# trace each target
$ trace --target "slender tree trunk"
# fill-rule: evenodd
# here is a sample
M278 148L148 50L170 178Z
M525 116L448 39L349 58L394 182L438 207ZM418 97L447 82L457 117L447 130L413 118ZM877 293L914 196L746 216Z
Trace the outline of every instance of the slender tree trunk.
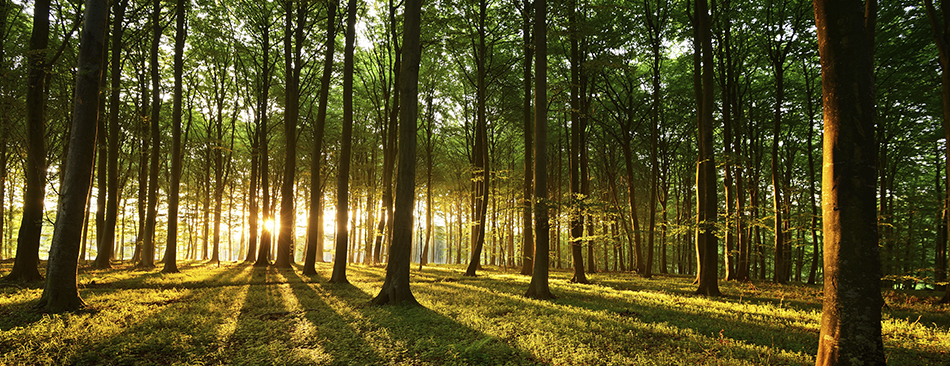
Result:
M580 114L580 88L581 58L578 43L579 32L578 28L577 11L577 1L571 1L569 12L570 52L570 72L571 76L570 95L571 140L569 158L570 180L570 188L571 192L569 213L570 221L570 242L572 265L574 272L570 282L581 283L590 283L586 278L582 252L582 247L584 232L583 196L580 184L581 177L580 166L582 144L584 129Z
M271 84L270 80L272 71L269 51L270 47L270 33L269 24L262 24L262 51L263 57L260 87L261 91L258 102L258 111L260 124L258 128L259 160L260 168L259 173L261 192L261 207L264 226L261 231L257 259L255 263L255 267L265 267L270 265L272 233L273 228L271 224L272 220L270 199L271 195L269 183L270 183L268 138L267 134L268 128L268 109L269 93Z
M177 0L176 7L176 28L174 66L174 89L172 125L171 170L169 196L169 206L168 229L163 273L179 273L177 266L177 252L179 197L182 162L181 132L183 87L182 81L183 73L183 60L184 44L186 36L185 31L185 0Z
M716 171L713 144L713 120L712 116L713 102L713 63L709 11L705 0L695 0L695 14L702 54L702 102L699 108L699 161L697 165L697 208L698 214L697 239L699 288L696 293L708 296L721 296L718 284L718 242L716 234L717 208L718 197Z
M816 365L885 365L881 328L881 309L884 303L880 293L880 267L875 196L877 145L875 141L873 66L873 26L876 13L876 2L869 0L866 10L861 1L836 1L816 0L814 4L822 68L822 83L824 107L824 125L822 191L822 202L824 241L824 302Z
M44 212L45 189L47 168L45 135L46 131L46 117L45 113L48 94L46 90L47 70L49 66L47 58L50 26L49 22L50 0L35 0L33 11L33 22L28 55L28 69L26 103L27 151L25 175L26 181L23 199L23 211L17 241L16 257L11 272L4 278L8 280L30 282L43 280L38 270L39 262L39 250Z
M942 0L941 5L942 17L938 18L934 5L932 0L925 0L925 2L933 31L935 43L938 47L941 70L942 91L941 96L943 115L943 124L946 143L945 146L945 152L946 186L950 188L950 13L950 4L946 1ZM940 301L942 303L950 303L950 286L946 286L946 293ZM950 229L950 215L945 213L944 216L946 228ZM945 204L945 210L948 208ZM950 203L950 199L946 202Z
M313 133L314 137L311 167L311 194L310 205L311 209L308 224L308 238L304 274L309 275L316 274L315 261L323 262L323 244L322 229L323 223L322 186L321 181L322 149L326 120L330 83L332 76L333 61L336 33L336 17L337 5L336 1L329 1L327 5L327 35L325 47L325 54L318 105L318 112Z
M343 119L340 162L338 170L337 195L337 205L335 255L332 275L329 283L348 283L346 276L346 263L348 236L347 225L349 212L349 175L351 155L353 116L353 92L354 54L356 14L356 0L348 0L347 11L347 27L345 41L343 78ZM411 220L408 226L408 244L411 248ZM411 216L411 201L410 210L407 214ZM406 275L408 285L408 269Z
M158 185L160 146L160 118L161 101L160 78L158 60L158 52L162 28L160 23L161 9L161 0L154 0L151 19L152 23L152 41L150 59L151 91L151 98L152 102L149 121L151 139L150 154L149 180L148 184L146 216L142 253L142 259L137 266L141 268L154 268L155 238L157 214Z
M481 255L485 240L486 227L485 223L489 196L489 190L491 177L489 164L488 135L486 116L487 85L488 49L486 44L487 30L485 23L487 18L487 0L481 0L479 7L478 43L477 47L478 51L476 57L477 78L476 115L474 161L473 179L475 188L474 211L475 216L472 228L473 250L465 276L476 276L476 270L480 268Z
M549 225L547 193L547 158L546 154L547 138L547 24L547 0L534 0L535 6L535 19L534 30L536 74L535 79L535 181L535 226L536 234L534 267L530 283L525 296L529 298L544 299L553 299L554 295L550 291L548 280L549 276Z
M533 131L531 109L532 82L531 77L531 58L534 50L531 44L531 33L530 28L531 12L529 0L524 0L522 18L524 50L523 75L523 83L524 92L522 113L523 113L524 155L524 185L522 219L523 226L522 231L522 275L533 275L534 241L532 220L533 188Z
M78 292L78 258L82 224L91 184L97 134L96 126L99 115L99 95L108 18L108 0L86 0L77 71L73 114L68 155L60 191L57 218L54 228L54 233L49 255L46 284L37 307L50 312L74 311L85 305Z
M285 146L284 174L281 189L280 220L277 248L277 258L275 264L276 268L290 268L294 260L295 197L294 188L296 173L296 126L299 116L299 79L302 66L301 51L303 44L303 32L306 22L308 4L286 0L284 45L285 51L285 113L284 124ZM296 26L294 26L294 4L297 4L297 13Z

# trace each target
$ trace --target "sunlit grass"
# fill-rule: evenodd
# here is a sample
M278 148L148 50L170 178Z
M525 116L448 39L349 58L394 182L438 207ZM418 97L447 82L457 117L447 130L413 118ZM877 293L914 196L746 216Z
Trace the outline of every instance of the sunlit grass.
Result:
M817 286L721 282L724 298L711 299L694 295L691 277L659 276L649 280L626 274L592 274L592 285L571 284L569 272L552 271L550 286L559 299L543 302L522 297L530 278L490 266L477 277L464 277L460 266L430 266L412 273L413 292L424 308L374 307L367 304L383 284L384 268L358 265L348 266L349 285L328 284L330 264L318 264L318 276L308 277L295 270L264 269L235 264L219 266L183 262L181 273L171 275L123 268L107 271L85 271L80 274L81 293L89 309L73 314L53 315L34 312L31 307L42 289L4 286L0 290L0 364L317 364L350 365L368 364L475 365L491 364L748 365L813 365L821 310L821 288ZM950 315L946 306L933 305L933 292L886 292L883 327L889 365L941 364L950 358Z

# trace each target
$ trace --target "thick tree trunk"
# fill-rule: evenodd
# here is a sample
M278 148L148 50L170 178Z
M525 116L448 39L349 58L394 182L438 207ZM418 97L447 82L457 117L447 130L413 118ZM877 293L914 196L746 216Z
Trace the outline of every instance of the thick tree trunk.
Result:
M74 311L85 305L78 292L78 258L82 224L91 184L97 134L96 126L99 115L99 90L103 68L103 55L108 19L108 0L86 0L77 71L75 95L68 156L60 192L57 217L49 256L46 285L37 307L50 312Z
M421 0L406 0L404 24L404 34L401 79L399 83L401 89L400 132L399 162L394 212L393 237L387 271L383 286L378 295L371 302L377 305L389 304L398 305L418 305L409 287L413 216L413 208L415 196L416 121L418 114L418 77L421 52L420 36L421 24ZM348 24L352 31L353 22ZM350 0L351 5L356 0Z
M313 133L314 137L311 165L311 194L310 205L311 209L308 224L308 238L304 271L305 275L316 275L315 262L323 262L323 237L322 233L323 217L321 169L323 159L322 149L326 120L330 83L332 76L333 61L336 33L336 17L337 5L336 1L329 1L327 5L327 35L325 47L325 54L318 105L318 110Z
M547 33L546 23L547 9L546 0L535 0L535 21L534 30L536 74L535 79L535 170L535 230L536 235L534 267L530 283L525 296L529 298L544 299L553 299L554 295L550 292L549 283L549 224L547 194L547 158L546 154L547 138Z
M336 232L335 253L333 268L330 283L348 283L346 275L346 264L348 237L347 223L349 219L349 175L351 155L353 119L353 85L355 30L356 14L356 0L348 0L347 11L347 27L345 41L343 78L343 119L340 160L338 171L337 194ZM410 221L408 239L411 247L411 223ZM405 277L408 277L408 269Z
M33 23L28 56L28 69L26 103L27 151L25 175L26 181L23 200L23 211L18 235L16 256L13 267L4 280L32 282L43 279L38 270L39 262L39 248L44 212L45 189L47 168L45 135L46 131L46 118L45 114L47 97L46 85L48 64L47 55L49 39L49 22L50 0L38 0L34 2Z
M881 308L884 304L880 292L880 269L875 194L877 146L875 140L873 66L873 38L874 0L869 0L867 14L861 1L838 1L816 0L814 4L822 71L824 110L824 125L822 191L822 208L824 239L824 303L816 365L885 365L881 329Z

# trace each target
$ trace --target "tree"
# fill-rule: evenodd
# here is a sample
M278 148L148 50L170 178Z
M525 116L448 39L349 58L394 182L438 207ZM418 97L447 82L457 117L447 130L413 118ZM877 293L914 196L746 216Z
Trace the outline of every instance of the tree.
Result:
M348 237L347 227L349 219L349 175L351 155L353 119L353 85L356 8L356 0L348 0L347 7L347 27L345 39L343 80L343 119L340 160L337 187L338 193L336 228L337 232L335 246L335 254L332 274L329 283L348 283L346 276L346 269Z
M57 217L48 262L46 283L37 307L50 312L74 311L85 305L78 292L78 261L83 223L94 163L99 106L99 95L108 18L108 0L86 0L83 27L78 61L72 123L68 156L60 192Z
M530 27L531 13L531 6L529 0L524 0L522 4L522 23L524 59L523 64L523 85L524 93L522 110L524 147L524 185L522 219L523 223L522 234L522 275L531 275L533 270L534 242L532 223L533 187L533 175L532 156L533 158L531 107L531 60L533 49L531 42L531 31Z
M865 8L861 1L838 1L816 0L814 4L822 71L824 114L823 167L822 180L822 214L824 238L824 301L816 365L885 365L881 328L880 264L876 212L876 155L873 71L873 38L876 0L869 0Z
M421 21L421 0L406 0L403 40L401 79L399 85L401 92L399 161L396 192L394 207L393 238L384 283L380 292L371 302L377 305L389 304L400 305L419 305L411 292L409 283L413 219L413 208L415 196L415 170L416 136L418 109L418 78L421 53L420 35Z
M945 171L950 173L950 4L946 1L941 1L942 18L938 16L932 0L925 0L927 11L932 27L934 40L939 52L939 61L941 69L941 81L942 87L941 98L943 114L942 118L945 142ZM939 302L944 303L950 303L950 286L944 286L946 292ZM950 229L950 215L944 214L943 217L945 221L944 228ZM937 249L938 256L946 258L946 249ZM946 184L950 184L950 174L946 174ZM944 248L945 240L941 240L937 245ZM946 260L944 259L942 265L942 270L946 268ZM941 259L936 263L940 265ZM945 199L945 205L949 202Z
M473 178L474 192L473 203L474 221L471 227L473 244L470 261L464 276L475 276L480 266L480 261L485 239L487 210L490 191L489 187L491 178L489 162L488 139L488 131L486 118L487 80L487 70L489 66L487 41L488 31L486 24L488 4L488 0L480 0L477 30L478 43L474 46L477 50L475 54L476 72L476 116L475 137L473 149Z
M33 17L33 25L28 56L28 71L26 100L27 154L26 185L23 198L24 202L21 223L18 235L16 258L11 271L4 280L23 281L38 281L43 278L39 273L39 244L42 228L44 211L45 189L47 169L45 136L46 132L46 104L48 96L46 91L47 69L51 63L47 60L50 26L49 22L50 0L38 0L34 2Z
M299 94L300 74L302 67L301 51L304 39L303 30L305 25L308 9L308 4L289 0L285 4L285 33L284 37L285 59L285 118L284 123L285 149L284 174L281 189L280 221L275 266L279 268L290 268L293 261L293 234L295 223L294 187L296 172L296 126L299 115ZM295 3L297 8L296 26L294 26L294 7Z
M547 193L547 158L546 154L547 138L547 13L546 0L535 0L535 10L534 38L535 46L535 154L534 202L535 214L535 244L534 267L530 283L525 296L529 298L542 299L555 299L549 288L549 225Z
M94 268L111 268L110 260L114 257L115 235L118 212L119 175L118 170L119 148L119 119L121 76L121 64L123 43L122 38L125 29L124 21L125 13L129 0L123 0L113 3L112 51L111 56L111 92L109 98L109 127L107 135L99 137L108 141L107 184L105 221L102 236L99 241L100 245L97 249L97 256L94 264Z
M699 286L697 293L708 296L721 296L718 284L718 240L716 235L717 203L718 199L716 170L713 143L713 94L714 90L713 77L713 61L709 13L706 0L696 0L694 19L700 46L702 65L701 95L697 105L699 125L699 154L696 177L697 189L697 241Z
M330 0L327 4L327 35L325 47L325 54L318 105L317 117L313 131L314 137L311 164L311 178L310 205L311 209L308 224L308 238L304 270L304 274L311 275L316 274L315 261L323 261L323 239L322 235L323 219L322 191L321 178L322 148L326 121L326 117L330 83L332 75L333 60L336 32L336 19L337 3Z
M160 125L161 94L160 85L159 60L158 56L162 30L161 22L161 0L153 0L152 7L151 23L152 29L152 41L150 55L151 99L151 105L149 123L151 143L148 176L147 204L142 247L142 259L137 266L141 268L154 268L155 238L157 214L159 164L160 147L161 143Z
M179 198L182 163L182 143L181 139L183 86L183 57L186 34L185 25L185 0L177 0L176 7L176 27L174 69L174 88L172 124L171 171L170 179L169 198L168 228L164 261L163 273L179 273L177 266L178 226Z

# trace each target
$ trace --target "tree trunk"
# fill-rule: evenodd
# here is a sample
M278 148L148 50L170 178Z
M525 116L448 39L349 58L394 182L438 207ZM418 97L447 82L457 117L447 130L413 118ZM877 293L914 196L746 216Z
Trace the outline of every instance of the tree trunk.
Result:
M261 232L257 257L255 267L265 267L270 265L272 232L273 228L271 224L272 217L270 200L271 194L269 186L270 181L268 141L268 115L267 106L269 101L270 81L272 69L269 52L270 46L270 20L264 19L261 26L262 38L262 52L263 60L260 86L261 90L258 102L259 125L258 129L259 161L260 166L259 175L261 191L261 202L262 216L264 225Z
M311 209L308 224L308 237L305 263L304 268L304 275L316 275L315 261L323 262L323 239L322 235L323 215L321 173L322 157L322 147L323 143L329 94L329 90L332 73L336 33L336 17L337 5L336 1L329 1L327 5L327 35L325 47L325 54L318 105L318 110L313 133L314 137L311 166L311 199L310 205Z
M581 57L578 45L580 36L577 15L577 1L571 1L568 21L570 36L570 99L571 137L569 157L570 181L570 189L571 193L569 213L570 221L570 243L573 272L571 282L578 283L589 283L586 277L582 251L584 228L584 212L582 199L583 195L580 184L581 178L580 166L582 143L584 131L584 127L581 121L580 90Z
M73 114L68 156L66 162L53 238L49 255L46 285L37 307L50 312L74 311L85 305L79 295L77 270L82 221L90 190L97 135L96 127L99 113L99 91L103 66L103 55L108 19L108 0L86 0L85 12L79 53Z
M401 89L400 131L399 165L397 183L397 192L394 210L393 237L387 271L383 286L378 295L371 302L377 305L389 304L398 305L418 305L411 292L409 283L412 236L413 212L415 193L416 122L418 114L418 77L421 52L420 36L421 22L421 0L406 0L406 7L404 13L403 69L400 73L402 79L399 84ZM355 11L355 0L350 0L351 9ZM354 22L348 22L351 32ZM352 42L348 42L348 49L352 50ZM348 38L353 34L348 32Z
M39 243L43 225L45 190L47 168L45 136L46 132L46 103L48 96L46 89L48 62L47 57L49 38L49 22L50 0L38 0L34 2L33 23L28 56L28 69L26 103L27 151L25 175L26 181L23 199L23 211L18 235L16 256L13 267L4 280L31 282L44 279L38 272L39 261Z
M547 9L546 0L535 0L535 19L534 30L536 74L535 79L535 182L535 230L536 235L534 267L530 283L525 296L529 298L542 299L553 299L554 295L550 291L548 280L549 276L549 225L547 193L547 158L546 154L547 140L547 36L546 19Z
M534 241L532 220L533 188L533 147L532 142L533 138L531 108L531 59L533 51L531 44L530 20L531 16L530 2L526 0L523 3L522 16L524 57L523 68L523 84L524 92L522 112L523 116L524 151L524 185L522 217L522 265L521 274L531 276L533 271Z
M925 0L925 2L932 27L934 36L934 40L938 48L941 71L942 90L941 97L943 113L943 123L945 140L947 141L945 145L945 154L946 186L950 188L950 19L947 19L950 11L950 5L945 1L941 1L942 18L938 18L932 0ZM940 301L942 303L950 303L950 284L946 288L946 293ZM950 229L950 214L945 213L944 216L946 229ZM950 203L950 199L944 202ZM948 207L945 205L945 211Z
M161 101L160 78L158 60L159 46L162 28L160 23L161 9L161 0L154 0L151 19L152 23L152 41L150 57L151 92L151 106L149 122L151 139L149 169L146 215L146 219L143 238L142 259L137 266L141 268L154 268L155 240L157 213L158 185L160 146L160 118Z
M464 276L476 276L476 270L480 268L481 255L485 240L486 227L485 223L488 203L491 176L489 163L488 138L486 115L487 85L488 49L486 44L487 32L486 24L488 0L481 0L479 7L478 41L476 59L477 77L476 115L473 180L475 188L474 211L475 215L472 230L473 249L468 267Z
M174 66L174 89L172 122L173 128L172 134L171 169L169 193L169 204L168 229L164 259L163 273L179 273L177 266L177 251L179 196L182 165L182 148L181 133L183 86L182 82L183 72L183 60L184 44L186 36L185 29L185 0L177 0L176 9L176 28Z
M884 304L880 291L880 271L875 194L877 147L874 136L873 33L876 2L870 0L865 11L860 1L838 1L816 0L814 4L822 69L822 83L824 107L824 125L822 191L822 208L824 239L824 302L816 365L885 365L881 330L881 308Z
M284 173L281 189L280 220L275 267L280 268L290 268L294 261L295 198L294 191L296 172L296 126L299 116L299 80L302 67L301 51L303 44L303 32L306 22L308 4L300 3L286 0L284 45L285 51L285 112L284 125L285 147ZM297 4L297 13L296 26L294 26L294 4Z
M695 16L702 52L702 103L698 107L699 113L699 160L697 166L697 209L698 213L697 240L699 288L696 293L708 296L721 296L718 284L718 240L716 234L717 206L718 200L716 170L713 143L713 132L714 126L712 113L713 105L713 63L709 12L705 0L695 0Z
M346 277L346 263L348 236L347 225L349 218L349 175L351 155L353 119L353 92L354 54L356 11L356 0L348 0L347 11L347 28L345 40L343 80L343 118L340 159L337 184L338 196L337 205L335 254L333 268L330 283L349 283ZM411 221L408 228L408 243L411 247Z

